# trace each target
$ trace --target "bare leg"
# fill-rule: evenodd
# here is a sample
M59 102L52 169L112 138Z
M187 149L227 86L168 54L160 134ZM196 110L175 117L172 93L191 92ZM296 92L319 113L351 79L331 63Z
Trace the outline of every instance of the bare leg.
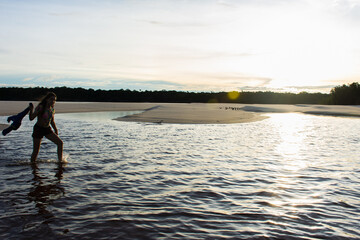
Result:
M57 150L58 158L59 162L62 162L63 160L63 141L54 133L52 133L45 136L45 137L57 145Z
M35 162L39 152L42 139L40 138L33 138L33 152L31 156L31 162Z

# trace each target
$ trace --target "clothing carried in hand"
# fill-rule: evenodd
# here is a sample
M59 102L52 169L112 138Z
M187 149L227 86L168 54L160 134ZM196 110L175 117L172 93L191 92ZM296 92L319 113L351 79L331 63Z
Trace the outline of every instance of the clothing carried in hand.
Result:
M24 110L16 115L15 115L8 117L7 121L10 122L12 121L12 124L7 128L2 131L2 134L5 136L13 130L17 130L21 125L23 118L27 115L31 108L33 108L33 106L31 102L28 107Z

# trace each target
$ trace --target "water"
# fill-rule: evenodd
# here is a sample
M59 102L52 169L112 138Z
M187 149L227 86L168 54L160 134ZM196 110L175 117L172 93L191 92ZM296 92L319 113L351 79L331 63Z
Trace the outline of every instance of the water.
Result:
M155 124L120 122L103 118L99 112L98 118L67 114L56 114L56 120L69 162L64 166L56 165L56 146L44 139L36 167L29 164L32 145L31 133L33 124L26 120L18 131L0 137L0 239L27 239L36 237L50 239L360 239L360 118L322 117L290 113L270 114L268 119L258 122L239 124L202 125L184 124ZM5 122L6 117L0 117L0 122Z

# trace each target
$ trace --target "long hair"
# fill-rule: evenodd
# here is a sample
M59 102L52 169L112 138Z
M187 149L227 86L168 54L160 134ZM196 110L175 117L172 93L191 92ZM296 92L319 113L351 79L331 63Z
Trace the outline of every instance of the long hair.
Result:
M47 100L52 97L53 97L57 98L56 94L52 92L48 92L48 93L39 99L39 103L38 106L41 105L42 107L40 114L42 115L44 113L46 105Z

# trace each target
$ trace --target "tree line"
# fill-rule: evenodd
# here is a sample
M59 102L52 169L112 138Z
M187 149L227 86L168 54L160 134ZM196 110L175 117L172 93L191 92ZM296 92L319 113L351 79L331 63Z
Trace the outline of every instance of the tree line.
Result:
M36 101L40 97L51 91L55 93L58 97L58 101L100 102L162 102L185 103L197 102L202 103L236 103L259 104L354 104L360 104L360 83L353 83L348 85L337 86L331 90L330 94L301 92L299 93L283 93L266 91L250 92L196 92L174 91L163 90L159 91L142 91L125 89L115 90L99 90L79 88L58 87L52 88L36 87L32 88L4 87L0 88L0 100L25 101Z
M354 82L354 83L347 85L338 86L332 89L330 93L331 97L330 102L331 100L330 104L352 105L360 105L360 85L358 82Z

